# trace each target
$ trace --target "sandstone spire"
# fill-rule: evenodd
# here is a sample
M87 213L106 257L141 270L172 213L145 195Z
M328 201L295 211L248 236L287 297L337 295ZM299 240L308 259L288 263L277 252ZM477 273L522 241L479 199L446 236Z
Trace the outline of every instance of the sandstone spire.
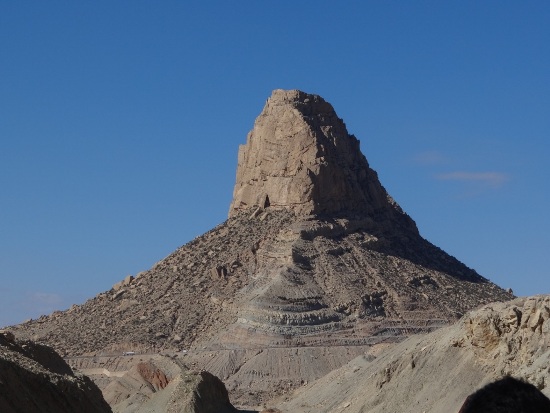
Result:
M352 214L372 217L377 221L397 219L414 228L413 223L390 197L380 183L376 173L370 168L366 159L360 151L359 142L354 136L349 134L343 121L336 114L332 106L321 97L296 90L280 90L275 90L255 122L254 128L248 135L246 144L240 147L238 160L237 177L229 215L232 216L240 210L258 206L291 209L299 215L347 215Z

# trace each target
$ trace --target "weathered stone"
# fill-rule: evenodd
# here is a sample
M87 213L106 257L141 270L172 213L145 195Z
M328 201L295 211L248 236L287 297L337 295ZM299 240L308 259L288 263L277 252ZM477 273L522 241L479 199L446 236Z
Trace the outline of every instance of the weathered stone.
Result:
M127 275L123 280L115 284L114 284L112 288L116 291L120 290L123 287L130 285L134 279L135 278L131 275Z
M211 278L215 280L220 278L224 278L227 277L228 274L227 269L225 266L216 266L210 270Z
M0 333L0 412L34 412L43 411L65 413L79 412L86 413L94 413L111 412L110 408L103 398L99 389L88 377L81 375L75 375L60 355L48 347L28 341L20 341L14 338L11 332L2 329Z
M285 412L305 413L360 412L431 412L458 412L466 397L484 384L506 376L512 376L534 385L546 395L550 395L548 384L550 357L548 346L550 339L550 331L546 327L548 320L543 323L542 332L528 328L509 328L512 314L531 313L535 315L544 309L541 299L549 299L550 295L516 299L503 303L494 303L469 313L459 322L429 334L413 336L371 360L365 357L360 357L320 379L311 385L274 405ZM496 342L490 346L480 346L478 338L471 335L472 325L482 327ZM505 411L508 405L495 391L494 411ZM532 393L510 387L508 391L518 398L533 399ZM540 411L547 412L547 400L544 404L532 403L541 406ZM354 369L357 363L362 365L362 369ZM487 411L483 407L470 411ZM525 409L518 407L518 411L532 411ZM338 408L347 406L346 410Z
M529 327L533 330L535 330L540 324L541 326L544 321L544 320L542 316L542 313L540 308L538 308L533 315L532 314L530 318Z
M122 296L125 292L125 290L121 289L122 290L118 290L115 294L112 295L112 299L115 300L116 300Z
M206 372L200 372L190 371L181 364L174 361L158 360L153 361L140 362L119 378L115 378L103 391L106 399L113 407L114 412L175 412L202 413L234 413L238 411L231 405L226 388L218 378ZM162 367L157 366L158 362Z
M259 214L260 215L263 210L263 208L261 207L257 207L254 211L250 216L250 219L256 218Z
M345 124L336 114L332 106L317 95L312 95L296 90L275 90L269 99L248 136L246 145L241 146L239 150L237 177L229 215L233 215L242 209L255 208L251 217L258 215L262 208L290 208L300 215L317 214L342 214L359 213L365 216L376 217L378 221L397 221L415 231L415 224L399 207L380 184L376 173L370 168L366 159L359 149L359 141L347 132Z
M1 331L0 329L0 336L3 336L4 339L9 342L13 342L15 341L15 337L13 333L11 331L2 329Z

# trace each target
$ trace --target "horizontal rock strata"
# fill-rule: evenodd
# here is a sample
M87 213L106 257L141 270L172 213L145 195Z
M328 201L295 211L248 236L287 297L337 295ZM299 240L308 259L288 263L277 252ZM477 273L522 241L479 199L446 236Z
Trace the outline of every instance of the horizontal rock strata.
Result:
M342 412L350 413L369 412L377 413L387 412L434 413L457 412L468 395L487 384L508 375L527 381L549 396L550 334L550 296L544 295L516 299L505 303L494 303L468 313L457 323L427 335L413 336L375 358L371 356L361 356L306 387L277 406L282 412L305 413Z

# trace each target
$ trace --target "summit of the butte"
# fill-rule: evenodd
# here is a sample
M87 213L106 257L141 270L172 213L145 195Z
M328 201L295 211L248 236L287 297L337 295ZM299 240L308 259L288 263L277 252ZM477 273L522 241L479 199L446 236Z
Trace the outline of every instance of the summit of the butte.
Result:
M96 358L73 358L73 366L84 370L99 367L114 370L128 369L128 362L107 355L120 355L122 351L149 353L186 349L185 363L192 367L206 369L222 379L236 402L254 404L320 377L360 354L376 354L379 349L414 333L427 332L454 321L467 311L489 302L511 299L511 295L421 237L413 220L390 198L359 148L359 141L351 135L330 104L320 97L298 91L275 90L267 102L239 153L236 183L228 220L183 246L147 270L120 283L82 304L12 328L18 334L52 346L66 356L89 354Z
M238 211L255 206L292 210L298 215L313 214L323 216L357 215L371 218L378 224L389 222L415 231L415 225L389 196L381 185L375 172L370 168L366 159L359 149L359 141L352 135L348 134L345 124L337 115L332 106L320 97L295 90L275 90L269 99L248 136L246 145L240 146L238 159L237 178L229 215L235 215Z

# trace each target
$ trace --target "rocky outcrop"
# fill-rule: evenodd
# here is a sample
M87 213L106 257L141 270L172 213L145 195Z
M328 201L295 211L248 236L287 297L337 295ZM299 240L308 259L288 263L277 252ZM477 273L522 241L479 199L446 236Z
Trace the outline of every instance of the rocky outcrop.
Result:
M305 388L278 406L284 412L307 413L338 412L355 413L367 411L375 413L380 412L440 413L458 411L468 395L486 384L505 376L512 376L531 383L546 395L550 396L550 350L550 295L518 298L505 303L494 303L467 314L456 324L422 336L413 336L373 360L372 356L362 356Z
M87 412L92 413L111 412L110 408L103 398L100 391L92 381L84 376L76 376L68 365L50 348L27 341L16 340L11 332L3 331L0 335L0 409L3 413L34 412L54 412L58 413Z
M550 412L550 399L543 394L537 387L532 384L510 376L506 376L496 381L490 383L469 396L466 400L458 413L499 412L518 412L545 413Z
M115 378L103 391L104 398L111 406L115 406L115 412L119 412L124 411L131 406L139 405L152 398L154 394L168 386L169 380L164 371L151 362L139 362L120 378Z
M123 376L116 379L103 390L106 399L113 407L114 413L167 412L205 413L233 413L237 411L230 402L228 393L222 381L206 371L191 371L184 367L182 363L167 359L157 358L156 360L138 364ZM163 367L158 367L157 363Z
M241 403L258 403L313 380L375 346L400 341L414 333L428 332L457 320L470 309L489 302L509 299L513 296L421 237L414 223L388 195L360 151L357 139L350 135L330 105L320 97L297 91L274 91L240 152L235 194L227 221L183 246L148 270L129 277L82 305L14 327L18 335L50 344L65 355L112 355L116 366L123 352L153 353L186 349L188 362L196 369L204 368L222 378ZM84 363L79 357L74 364Z
M416 232L414 223L387 194L359 148L359 141L347 132L345 124L336 114L332 106L320 97L295 90L275 90L257 119L253 130L248 134L247 143L239 148L237 175L233 199L230 208L230 216L243 209L258 208L291 209L299 215L358 215L373 218L373 224L381 226L397 225Z

